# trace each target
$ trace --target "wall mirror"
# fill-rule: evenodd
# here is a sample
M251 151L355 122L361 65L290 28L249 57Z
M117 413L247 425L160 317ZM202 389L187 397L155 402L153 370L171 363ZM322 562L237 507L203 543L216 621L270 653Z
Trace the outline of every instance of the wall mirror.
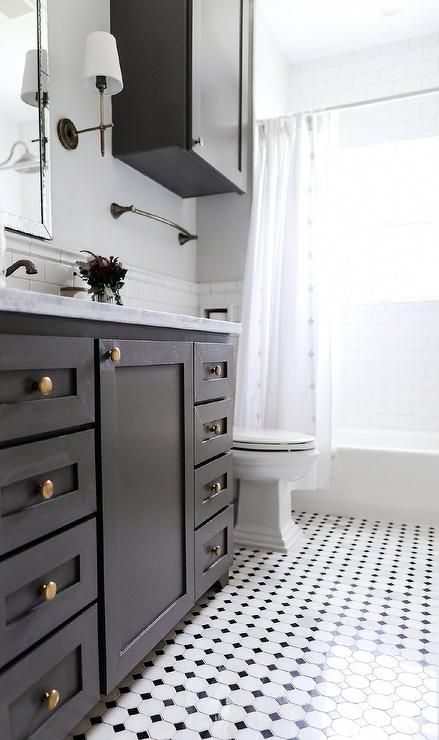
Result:
M0 97L2 102L0 109L0 206L5 227L18 232L47 239L51 238L50 170L48 137L49 127L49 80L47 22L47 0L0 0Z

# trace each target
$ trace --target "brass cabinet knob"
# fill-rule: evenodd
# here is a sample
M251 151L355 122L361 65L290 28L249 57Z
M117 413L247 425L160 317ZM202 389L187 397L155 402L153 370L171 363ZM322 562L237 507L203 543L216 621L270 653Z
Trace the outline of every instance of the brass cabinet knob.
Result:
M218 424L214 424L210 429L210 431L214 433L215 435L219 435L221 432L221 426Z
M43 696L43 701L49 711L53 710L58 706L60 699L60 693L55 689L45 692Z
M42 586L41 587L41 592L42 596L45 601L51 601L55 599L57 592L57 585L54 581L50 581Z
M216 482L212 484L211 487L212 492L219 493L221 492L222 488L221 484L220 482Z
M210 369L211 374L213 374L217 376L217 377L221 377L222 373L222 368L220 365L216 365Z
M222 549L221 545L215 545L211 547L211 551L216 557L220 557L222 554Z
M111 360L114 364L118 364L120 362L121 358L121 351L119 347L115 346L112 349L107 351L105 357L106 355L106 358Z
M41 395L45 397L51 394L53 387L53 382L51 378L47 376L43 376L35 383L35 387Z
M194 143L194 146L198 146L203 147L204 145L204 140L201 136L194 139L193 145Z
M51 499L54 494L55 488L53 482L49 479L42 482L39 487L39 492L43 499L47 500Z

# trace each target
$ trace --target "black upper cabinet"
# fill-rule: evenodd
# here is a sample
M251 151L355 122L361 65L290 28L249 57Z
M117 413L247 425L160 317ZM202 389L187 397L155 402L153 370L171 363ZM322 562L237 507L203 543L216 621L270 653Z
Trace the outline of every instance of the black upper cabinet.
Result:
M128 0L111 0L111 25L118 44L125 85L124 90L113 98L113 155L183 197L191 197L230 192L245 192L247 184L247 166L249 78L249 0Z

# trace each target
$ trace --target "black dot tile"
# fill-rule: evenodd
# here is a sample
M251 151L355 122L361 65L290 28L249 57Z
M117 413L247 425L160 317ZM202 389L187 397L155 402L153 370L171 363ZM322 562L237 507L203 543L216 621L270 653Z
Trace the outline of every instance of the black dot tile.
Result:
M146 679L144 691L128 710L122 707L133 689L126 685L102 700L104 712L93 711L89 721L67 740L91 740L91 730L104 721L115 738L151 706L145 730L134 733L138 740L146 740L162 730L160 722L170 722L172 737L179 740L179 733L192 733L192 721L198 737L204 740L222 733L222 722L232 722L234 729L229 740L239 740L248 733L274 739L290 725L294 740L306 729L310 737L363 734L374 738L376 718L385 736L404 735L406 726L411 737L435 736L435 725L425 717L436 717L435 676L439 669L435 647L439 642L439 631L435 601L439 588L438 540L435 528L337 516L300 513L294 516L304 533L305 541L301 554L287 555L237 548L229 585L221 591L210 590L187 616L131 674L134 681ZM266 726L258 722L259 731L252 729L252 715L266 715ZM404 678L408 665L412 673L412 690ZM376 711L376 694L381 696L377 703L390 708Z

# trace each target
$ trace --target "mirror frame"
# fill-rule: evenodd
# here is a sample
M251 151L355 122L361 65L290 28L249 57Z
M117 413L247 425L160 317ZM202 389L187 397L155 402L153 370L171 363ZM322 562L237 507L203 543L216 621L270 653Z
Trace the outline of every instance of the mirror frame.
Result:
M52 214L50 168L50 151L48 134L50 130L49 99L49 93L43 94L44 89L49 90L49 56L47 52L47 74L42 68L42 49L48 49L48 23L47 0L36 0L37 43L38 55L39 141L40 167L40 222L35 221L22 216L5 211L2 213L3 223L6 230L47 240L52 240ZM42 86L43 76L47 76L46 85Z

